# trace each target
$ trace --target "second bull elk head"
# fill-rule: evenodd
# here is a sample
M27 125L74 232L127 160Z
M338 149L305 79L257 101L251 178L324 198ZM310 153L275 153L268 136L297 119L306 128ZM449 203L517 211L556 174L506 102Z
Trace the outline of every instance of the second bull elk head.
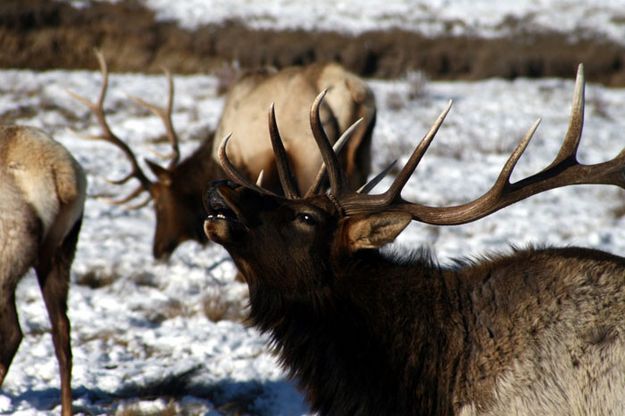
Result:
M226 134L231 134L234 151L231 158L247 179L254 180L263 172L263 184L270 189L280 192L278 176L268 133L265 128L257 128L258 118L265 120L265 111L270 101L275 101L276 112L290 122L282 125L286 144L299 177L298 186L305 190L324 179L315 177L320 160L316 153L310 154L310 149L315 143L302 119L301 108L290 105L292 97L311 102L322 89L328 88L332 100L321 109L324 126L333 143L339 146L338 133L359 119L363 119L341 155L341 163L347 171L351 183L359 183L366 179L370 169L369 155L372 130L375 123L375 104L372 92L362 80L335 64L317 64L306 67L295 67L276 72L259 71L248 74L237 81L227 95L222 116L215 136L205 141L187 158L181 159L176 132L171 119L174 94L173 81L170 74L166 73L169 87L167 107L160 107L133 96L134 101L147 108L162 119L172 151L168 165L162 166L152 160L145 160L155 179L144 173L136 156L127 144L112 131L105 117L104 102L108 86L108 70L102 53L96 52L103 78L99 96L95 103L73 92L69 93L89 108L97 119L102 132L96 138L117 146L130 161L131 169L126 177L111 182L122 185L134 178L139 184L129 195L112 202L116 204L126 204L145 193L149 196L144 202L130 208L139 208L153 202L155 210L156 222L153 245L153 256L159 259L167 258L185 240L194 240L203 244L208 241L202 229L205 213L201 201L202 193L208 182L225 176L213 152L214 140L220 141Z
M408 202L400 196L402 190L433 139L450 107L444 110L385 193L369 194L371 186L353 192L319 123L318 100L311 112L311 126L329 174L330 191L306 197L283 197L241 179L222 148L223 165L233 182L215 182L204 197L208 215L204 228L210 239L226 247L250 288L250 321L269 336L283 363L304 390L313 410L322 415L602 415L625 413L625 259L595 250L576 248L530 248L473 262L465 261L450 267L439 266L423 251L403 259L377 249L394 240L412 220L439 225L461 224L474 221L533 195L559 187L576 184L609 184L625 188L625 150L609 161L591 165L579 164L576 155L582 131L584 98L583 71L579 68L569 128L556 159L540 172L513 183L509 177L537 127L535 123L506 162L494 185L482 196L464 205L437 207ZM285 175L284 188L291 189L296 185ZM289 161L280 157L282 170L289 171ZM276 155L282 155L280 140L276 136Z

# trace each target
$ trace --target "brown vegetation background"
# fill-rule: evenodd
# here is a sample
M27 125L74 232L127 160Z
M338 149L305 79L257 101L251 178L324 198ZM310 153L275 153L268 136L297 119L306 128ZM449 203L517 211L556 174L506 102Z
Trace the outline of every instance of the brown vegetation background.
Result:
M279 67L321 60L335 60L363 76L386 78L401 77L409 71L420 70L433 79L478 79L496 76L505 78L526 77L571 77L578 63L583 62L588 80L615 86L625 86L625 46L603 39L582 37L576 40L559 33L524 33L521 21L508 21L515 35L503 38L489 39L470 37L427 38L418 34L400 30L373 31L354 36L333 32L321 32L254 30L237 21L202 27L194 31L183 30L170 22L157 22L153 13L136 1L128 0L114 4L94 2L91 7L78 9L54 0L1 0L0 5L0 68L67 69L96 68L93 47L102 48L113 71L155 72L164 66L178 73L198 73L218 71L235 63L244 69L268 65Z

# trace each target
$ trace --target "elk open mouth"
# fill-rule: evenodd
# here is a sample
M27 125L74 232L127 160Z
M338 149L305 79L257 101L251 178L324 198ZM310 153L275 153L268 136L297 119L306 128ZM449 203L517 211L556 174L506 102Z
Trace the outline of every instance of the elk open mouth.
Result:
M216 221L223 220L231 222L239 222L240 213L239 211L231 200L231 189L226 187L213 187L206 194L204 203L207 213L207 221Z
M211 196L211 202L207 210L207 214L206 221L216 221L223 220L231 222L238 221L238 217L234 210L229 207L223 199L219 198L219 195L216 195L216 199Z
M235 198L233 190L227 186L212 186L204 196L204 203L207 214L204 224L204 231L209 239L218 243L223 243L231 240L238 231L243 231L245 227L242 222L242 218L241 213L236 206L233 200Z
M207 220L211 221L216 220L226 220L230 221L235 220L234 214L232 211L228 210L228 211L217 212L214 214L208 214L207 216Z

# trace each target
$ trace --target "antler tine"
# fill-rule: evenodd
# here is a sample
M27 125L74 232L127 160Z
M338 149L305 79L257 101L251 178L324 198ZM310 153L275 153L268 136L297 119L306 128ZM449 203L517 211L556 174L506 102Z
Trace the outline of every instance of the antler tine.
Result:
M310 123L314 138L320 150L323 159L327 168L331 187L331 191L334 196L338 196L344 193L347 187L345 175L340 166L337 155L334 151L324 130L320 118L320 106L328 90L323 90L314 101L310 111Z
M334 144L333 146L333 150L336 155L339 155L341 151L344 147L348 140L352 137L354 132L358 126L363 122L363 118L358 118L352 125L348 127ZM325 162L322 162L319 170L313 182L304 196L307 197L317 194L326 175L326 167Z
M569 126L562 146L558 154L552 163L547 169L563 162L567 159L572 158L572 162L577 162L576 153L581 139L584 116L584 102L585 90L584 71L583 64L580 64L577 71L574 91L574 95L570 117Z
M152 202L153 199L148 195L142 202L136 203L137 204L127 206L127 209L130 210L138 210L148 205Z
M396 159L387 166L387 167L361 187L358 189L357 193L362 194L368 194L381 180L387 176L390 171L396 164L398 160Z
M261 169L257 178L256 183L256 184L258 187L262 187L262 183L264 178L264 170Z
M163 71L167 79L168 87L168 97L166 107L161 107L134 96L129 96L135 103L148 109L155 115L161 119L165 127L168 140L172 147L172 153L167 156L171 158L168 168L171 169L177 165L180 159L179 140L172 121L173 104L174 96L174 83L170 71L163 67Z
M98 61L101 73L103 74L103 80L97 102L97 106L102 109L108 87L109 78L108 75L108 67L105 60L104 55L101 50L96 49L95 51L96 57Z
M507 187L511 186L510 179L512 172L518 161L524 152L535 133L542 119L537 119L513 151L504 165L495 183L487 193L493 195L498 194L502 194Z
M136 178L144 189L149 191L152 183L148 177L142 171L133 152L126 143L113 133L106 119L104 108L104 102L108 86L109 77L107 65L103 55L101 51L96 50L95 53L98 60L102 77L102 83L97 101L93 102L83 96L71 91L67 91L70 95L91 110L95 116L102 131L100 135L91 137L99 140L108 142L119 148L129 160L131 164L131 171L127 178L115 182L124 183L132 177Z
M406 164L402 169L393 182L388 190L382 194L372 195L367 194L390 170L394 163L379 174L374 177L370 183L364 185L358 192L344 197L340 202L347 215L351 215L388 209L400 210L396 207L401 205L401 209L408 211L416 209L422 205L406 203L400 196L402 190L430 145L451 108L453 102L450 100L445 108L441 113L433 124L430 129L417 146ZM416 220L423 221L418 214L412 214Z
M289 199L295 199L300 197L296 182L289 165L288 157L281 138L276 121L274 103L271 103L269 110L269 130L272 146L276 160L276 164L279 177L285 196Z
M103 78L101 88L99 92L97 101L93 102L85 97L78 94L70 90L66 90L68 94L91 110L92 112L97 113L99 108L102 108L108 86L108 70L106 62L103 55L101 51L96 49L95 52Z
M130 193L125 197L118 199L107 199L107 202L113 205L123 205L128 202L134 199L146 190L141 186L139 185Z
M106 181L107 182L113 185L121 185L126 183L135 176L131 172L125 176L119 179L105 179Z
M451 99L446 107L438 117L428 132L423 138L417 147L416 147L408 161L397 176L388 190L384 194L385 203L389 204L398 199L403 188L408 181L424 155L437 133L445 118L451 109L453 102Z
M247 179L247 177L240 172L229 159L227 155L227 146L232 134L230 132L222 141L218 149L218 158L224 172L230 179L239 184L265 194L272 194L271 192L253 183Z
M94 103L85 97L78 94L70 90L66 90L68 94L91 110L99 119L98 112L103 106L106 93L108 86L108 70L106 62L101 51L96 49L95 52L99 65L102 76L102 84L98 94L98 98ZM105 119L102 128L105 130L110 130ZM103 140L102 135L98 136L92 136L92 138Z

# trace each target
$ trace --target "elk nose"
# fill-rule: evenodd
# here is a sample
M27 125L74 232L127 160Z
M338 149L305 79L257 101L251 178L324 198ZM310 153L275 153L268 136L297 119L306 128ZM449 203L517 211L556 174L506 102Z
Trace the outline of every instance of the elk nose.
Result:
M204 200L204 204L207 211L217 210L218 209L222 209L226 207L226 205L218 191L216 187L211 187L205 194Z
M216 188L220 186L226 186L232 189L236 189L239 185L227 179L217 179L219 180L214 180L210 182L208 188L211 189Z
M233 189L238 188L236 187L240 186L235 183L228 180L215 180L210 182L208 189L203 196L203 204L206 211L209 212L215 210L226 208L227 206L225 202L217 189L224 186Z
M208 186L202 197L202 200L205 210L209 211L214 208L220 207L224 205L223 201L217 190L220 186L225 186L231 189L234 189L239 186L235 183L226 179L220 179L211 181Z

